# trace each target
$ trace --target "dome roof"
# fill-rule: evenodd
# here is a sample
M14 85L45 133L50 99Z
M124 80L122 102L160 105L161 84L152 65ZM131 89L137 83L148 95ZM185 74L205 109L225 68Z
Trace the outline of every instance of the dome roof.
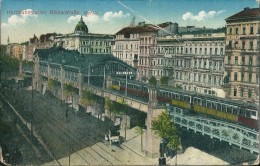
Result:
M88 27L87 26L83 20L82 15L81 18L79 22L78 23L75 28L74 33L88 33Z

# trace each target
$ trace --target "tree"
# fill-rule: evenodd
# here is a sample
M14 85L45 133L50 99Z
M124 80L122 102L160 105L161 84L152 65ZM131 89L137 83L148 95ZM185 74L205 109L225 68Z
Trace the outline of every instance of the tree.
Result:
M163 76L162 78L161 76L160 83L162 85L168 85L168 80L169 78L165 76Z
M153 76L151 76L151 78L149 80L149 84L154 85L158 84L157 83L157 79Z
M157 135L163 139L163 140L168 140L167 147L172 150L175 150L176 152L176 158L177 160L177 155L178 147L180 146L180 142L178 130L177 129L173 122L172 123L171 118L169 114L165 111L164 111L154 120L152 120L152 128L151 128L154 132ZM166 141L162 141L164 142Z
M143 151L143 135L144 131L143 128L142 128L139 126L137 126L135 130L136 133L140 135L141 135L141 151Z

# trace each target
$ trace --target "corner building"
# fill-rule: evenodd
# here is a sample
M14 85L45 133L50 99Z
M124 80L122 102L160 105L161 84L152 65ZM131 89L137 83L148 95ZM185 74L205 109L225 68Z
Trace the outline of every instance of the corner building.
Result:
M259 22L260 18L259 13L259 8L244 8L244 10L231 16L226 19L227 26L226 33L226 45L225 68L225 87L227 91L228 97L235 99L240 99L245 101L254 102L259 102L259 39Z

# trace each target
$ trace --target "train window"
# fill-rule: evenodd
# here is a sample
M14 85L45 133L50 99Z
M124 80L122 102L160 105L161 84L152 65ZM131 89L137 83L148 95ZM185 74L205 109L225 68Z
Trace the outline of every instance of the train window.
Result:
M223 104L222 105L221 111L224 112L228 111L227 110L227 106Z
M233 107L233 114L237 115L238 113L237 114L238 110L237 107L235 107L237 108Z
M231 106L227 106L227 111L228 113L232 113L232 107Z
M221 106L221 104L219 103L217 103L217 109L218 111L222 111Z
M191 97L187 97L187 101L190 102L191 102Z
M244 117L250 118L251 117L250 113L251 111L250 110L246 110L246 116Z
M251 111L251 116L256 116L256 111Z
M205 107L206 107L206 101L204 100L202 100L202 106Z
M211 101L207 101L207 108L211 108Z
M179 100L180 100L180 95L178 94L176 94L176 99Z
M196 106L198 102L197 99L197 98L193 98L193 102Z
M245 116L245 109L241 108L240 110L240 114L241 116Z
M213 101L212 104L212 109L216 109L216 105Z
M201 105L201 99L198 99L198 105Z

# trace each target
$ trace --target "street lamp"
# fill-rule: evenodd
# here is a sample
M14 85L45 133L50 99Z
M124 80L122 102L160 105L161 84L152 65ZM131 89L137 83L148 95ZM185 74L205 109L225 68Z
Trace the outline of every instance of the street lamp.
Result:
M128 79L127 81L128 77L128 69L126 72L126 82L125 91L125 95L127 95L127 87Z
M90 69L93 65L93 63L89 63L88 68L88 86L90 83L90 72L91 70Z
M103 89L105 89L106 81L105 83L106 73L106 69L109 69L109 66L106 64L103 69L104 71L103 70L104 74L103 85Z

